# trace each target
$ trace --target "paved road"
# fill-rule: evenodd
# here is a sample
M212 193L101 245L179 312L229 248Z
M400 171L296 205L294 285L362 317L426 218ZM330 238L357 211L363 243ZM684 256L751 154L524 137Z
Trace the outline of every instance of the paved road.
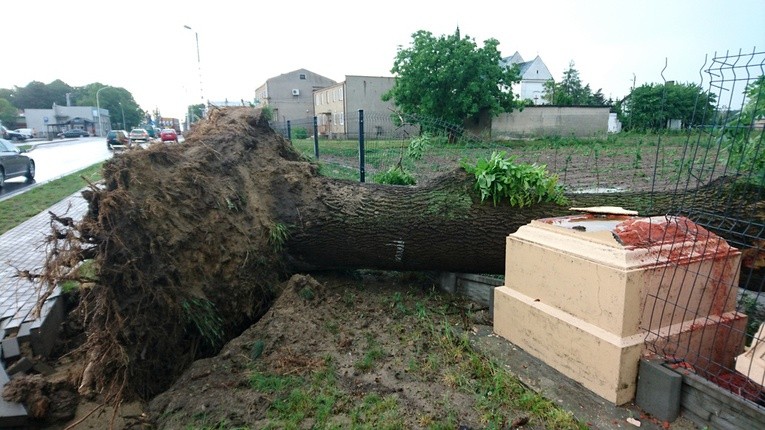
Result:
M35 186L67 175L99 162L106 160L112 156L112 152L107 149L104 137L92 137L90 138L60 139L52 141L34 140L17 144L17 146L32 145L32 147L26 154L34 160L36 165L35 181L28 182L23 178L17 178L9 179L0 191L0 201L28 190Z

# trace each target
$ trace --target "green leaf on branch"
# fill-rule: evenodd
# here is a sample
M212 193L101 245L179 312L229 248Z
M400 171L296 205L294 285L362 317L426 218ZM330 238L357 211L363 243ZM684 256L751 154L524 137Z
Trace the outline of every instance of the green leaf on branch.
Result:
M514 157L507 156L505 152L498 152L494 151L489 159L479 159L474 166L469 165L464 161L461 166L476 178L475 189L480 192L482 202L490 198L496 207L503 199L507 199L511 206L523 207L542 202L551 202L561 205L566 204L563 187L559 185L557 176L549 173L544 165L516 163Z

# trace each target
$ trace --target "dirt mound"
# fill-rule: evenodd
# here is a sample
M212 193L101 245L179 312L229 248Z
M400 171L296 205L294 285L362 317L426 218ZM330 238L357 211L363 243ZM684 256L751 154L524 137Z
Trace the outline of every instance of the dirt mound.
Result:
M384 428L427 428L428 424L449 423L450 428L480 428L481 420L476 396L457 387L439 346L431 342L434 330L439 331L440 321L432 321L424 310L417 314L418 307L452 309L452 324L460 320L459 313L441 296L432 292L433 282L423 275L366 272L356 277L327 274L317 276L295 275L285 284L284 290L271 309L255 324L225 346L217 357L196 361L174 385L149 403L148 414L158 429L203 428ZM313 409L324 402L325 411ZM300 398L298 390L313 398Z

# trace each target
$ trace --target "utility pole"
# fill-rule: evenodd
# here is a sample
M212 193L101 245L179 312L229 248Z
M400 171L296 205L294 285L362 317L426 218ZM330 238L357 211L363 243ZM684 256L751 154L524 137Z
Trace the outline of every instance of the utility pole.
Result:
M199 45L199 40L198 33L189 26L184 24L184 28L194 32L195 36L196 49L199 81L200 95L200 102L203 106L205 105L203 93L202 77L201 68L201 63ZM193 119L192 114L191 107L189 110L189 127L190 129L190 124Z

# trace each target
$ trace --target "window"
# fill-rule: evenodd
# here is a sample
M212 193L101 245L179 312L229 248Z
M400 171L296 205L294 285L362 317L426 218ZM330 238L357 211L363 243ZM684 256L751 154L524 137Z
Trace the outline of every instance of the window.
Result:
M339 115L339 124L342 125L344 124L344 112L340 112Z
M306 74L301 74L303 73L299 74L299 79L302 80L306 80Z
M343 99L343 87L340 87L339 90L339 100L342 101Z

